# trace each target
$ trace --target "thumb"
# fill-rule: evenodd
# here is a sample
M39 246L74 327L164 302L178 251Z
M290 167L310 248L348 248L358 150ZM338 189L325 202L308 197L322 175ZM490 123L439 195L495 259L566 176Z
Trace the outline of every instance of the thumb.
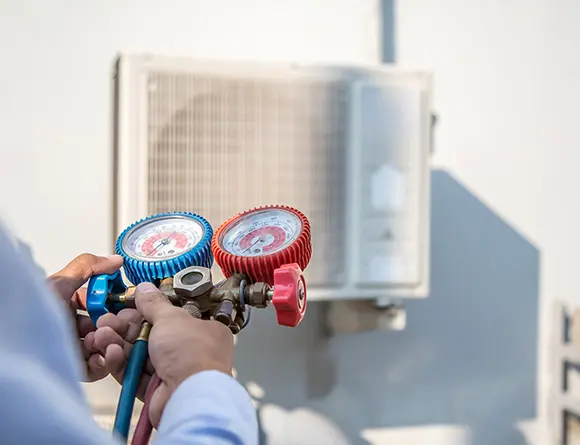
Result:
M144 282L139 284L136 288L135 293L135 304L137 309L149 323L154 324L162 318L164 318L175 315L175 308L169 301L165 295L153 284L148 282Z
M78 256L74 259L61 270L50 276L48 279L62 298L67 300L71 298L78 289L82 286L94 275L107 274L111 274L119 270L123 263L123 258L117 255L112 255L108 257L102 257L86 253Z

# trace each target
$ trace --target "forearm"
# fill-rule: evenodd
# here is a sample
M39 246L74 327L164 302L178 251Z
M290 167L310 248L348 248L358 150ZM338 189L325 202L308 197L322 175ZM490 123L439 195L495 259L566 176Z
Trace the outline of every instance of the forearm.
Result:
M258 431L257 416L248 393L235 379L223 373L216 371L206 371L190 377L180 385L170 399L164 411L154 445L183 445L195 443L197 445L258 445Z

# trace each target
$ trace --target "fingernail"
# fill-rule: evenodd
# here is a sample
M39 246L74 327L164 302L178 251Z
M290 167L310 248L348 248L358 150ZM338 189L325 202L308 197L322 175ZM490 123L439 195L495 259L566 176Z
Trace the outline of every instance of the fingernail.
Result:
M157 287L152 283L148 282L143 282L138 285L138 289L140 293L150 293L154 292L157 293L158 291Z
M107 258L110 260L113 260L118 261L120 258L120 260L124 259L119 255L115 254L111 255L110 254Z
M105 366L105 359L101 356L99 355L97 359L97 365L102 368L106 367Z

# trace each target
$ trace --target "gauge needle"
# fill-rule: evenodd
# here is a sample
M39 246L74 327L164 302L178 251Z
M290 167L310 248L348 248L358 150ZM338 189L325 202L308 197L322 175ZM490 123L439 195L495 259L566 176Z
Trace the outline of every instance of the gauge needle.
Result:
M149 256L153 255L161 246L166 245L168 244L170 239L177 233L175 232L174 232L167 237L168 238L162 239L161 239L158 245L152 251L147 254Z
M261 237L257 237L259 238L251 245L246 249L243 252L244 254L250 250L255 246L262 241Z

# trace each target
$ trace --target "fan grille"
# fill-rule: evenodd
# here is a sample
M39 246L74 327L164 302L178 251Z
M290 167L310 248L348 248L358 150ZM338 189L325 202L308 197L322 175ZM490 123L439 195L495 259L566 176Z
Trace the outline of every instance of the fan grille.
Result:
M283 204L296 207L306 214L312 224L313 256L307 274L310 285L339 286L344 282L343 240L345 213L345 157L348 138L347 111L348 85L340 81L235 79L186 74L151 72L148 81L148 204L150 213L181 210L195 212L205 217L215 228L229 217L248 208L269 204Z

